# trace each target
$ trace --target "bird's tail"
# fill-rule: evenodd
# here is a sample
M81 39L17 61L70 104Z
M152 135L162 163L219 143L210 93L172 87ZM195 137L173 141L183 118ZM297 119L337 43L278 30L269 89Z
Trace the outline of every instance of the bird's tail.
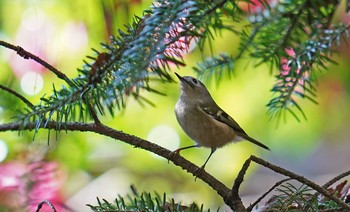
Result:
M265 149L270 151L270 148L258 141L252 138L247 135L242 135L241 137L259 146Z

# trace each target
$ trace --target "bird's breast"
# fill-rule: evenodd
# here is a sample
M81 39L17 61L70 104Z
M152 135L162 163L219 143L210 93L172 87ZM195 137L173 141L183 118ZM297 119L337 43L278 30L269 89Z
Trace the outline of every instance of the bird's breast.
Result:
M224 123L218 121L213 118L200 109L198 105L192 105L184 104L184 102L179 100L175 107L175 111L176 117L180 125L187 135L191 138L197 143L202 146L211 148L212 147L221 147L234 140L236 136L235 132L231 127Z

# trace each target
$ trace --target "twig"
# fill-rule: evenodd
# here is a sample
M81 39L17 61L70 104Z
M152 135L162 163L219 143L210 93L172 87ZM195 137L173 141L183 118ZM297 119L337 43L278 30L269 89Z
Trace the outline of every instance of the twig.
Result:
M350 170L348 171L347 171L343 173L342 173L330 180L322 186L322 187L326 189L333 184L338 181L345 177L349 176L350 174Z
M218 4L214 4L211 9L207 10L208 11L205 11L206 16L207 15L213 12L219 8L220 8L226 3L230 1L227 0L223 0L220 2L214 2Z
M54 206L51 202L47 200L44 200L38 204L36 212L39 212L43 205L46 204L50 207L52 212L56 212L56 210Z
M37 56L25 50L20 46L16 46L12 44L8 43L4 41L0 40L0 45L12 50L16 51L18 55L19 55L25 59L32 59L55 74L57 77L63 80L72 87L74 84L66 75L48 63Z
M85 103L88 109L91 116L96 124L100 124L101 123L100 119L99 119L95 109L94 108L88 100L88 98L84 95L82 96L83 100Z
M250 158L246 160L236 178L232 187L231 192L233 199L233 204L237 211L241 211L243 212L248 210L244 207L244 206L242 201L239 195L239 188L244 179L245 174L251 162L251 160Z
M350 205L347 204L340 199L335 196L331 194L324 188L309 180L302 176L296 174L290 171L278 166L272 164L257 157L252 155L247 161L250 160L255 162L256 163L266 167L280 174L287 176L300 182L312 188L318 192L326 197L327 197L335 202L344 209L350 211Z
M322 186L325 190L326 189L336 182L340 180L345 177L350 175L350 170L348 171L347 171L338 175L327 182ZM313 196L312 198L315 198L321 193L317 192L316 192Z
M252 211L253 208L263 199L271 192L277 187L281 185L283 183L287 181L292 180L292 178L286 178L288 179L284 179L280 181L279 181L266 192L260 197L252 204L248 207L247 206L247 211Z
M34 106L30 101L23 96L17 92L5 86L0 84L0 89L4 90L5 91L6 91L19 99L27 105L28 107L33 108Z

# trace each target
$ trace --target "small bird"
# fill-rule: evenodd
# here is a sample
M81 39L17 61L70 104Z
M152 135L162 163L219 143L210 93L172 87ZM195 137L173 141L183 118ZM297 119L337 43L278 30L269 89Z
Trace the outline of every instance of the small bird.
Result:
M180 148L173 152L179 154L181 150L197 147L203 147L212 148L209 156L197 172L196 177L202 171L212 155L217 149L231 142L235 142L243 140L247 140L267 150L271 150L267 146L252 138L240 127L236 121L232 118L217 105L211 96L209 92L203 83L194 77L188 76L183 77L176 73L174 74L179 78L181 90L180 95L175 107L175 112L177 120L184 131L188 136L196 142L196 145Z

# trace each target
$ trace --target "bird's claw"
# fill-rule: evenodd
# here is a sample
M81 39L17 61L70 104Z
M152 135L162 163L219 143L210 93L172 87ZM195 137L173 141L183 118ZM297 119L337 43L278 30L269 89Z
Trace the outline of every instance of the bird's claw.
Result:
M178 150L174 150L176 151L172 151L169 155L168 164L170 160L170 159L174 157L176 155L180 155L179 152L181 151Z

